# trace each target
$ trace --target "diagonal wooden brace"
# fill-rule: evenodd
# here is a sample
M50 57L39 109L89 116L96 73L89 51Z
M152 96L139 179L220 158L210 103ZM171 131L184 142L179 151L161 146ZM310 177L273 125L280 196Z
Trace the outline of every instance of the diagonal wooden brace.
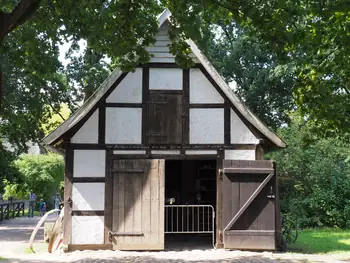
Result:
M246 202L240 209L237 213L224 229L224 231L225 231L229 230L232 226L238 219L248 207L256 197L266 185L271 179L274 175L273 173L269 174L268 175L265 179L254 192L251 196Z

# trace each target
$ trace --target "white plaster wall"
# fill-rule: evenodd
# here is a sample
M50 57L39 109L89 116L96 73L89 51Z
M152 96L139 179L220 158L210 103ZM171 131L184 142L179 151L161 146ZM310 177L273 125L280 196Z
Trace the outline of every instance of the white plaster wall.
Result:
M259 141L247 127L243 122L231 108L230 114L231 116L231 143L234 144L246 144L244 143L253 144L257 144L260 142Z
M97 109L84 124L71 139L71 143L98 143L98 114L99 110Z
M176 68L151 68L150 71L149 89L152 90L182 90L183 85L182 84L182 69Z
M255 160L255 150L225 150L225 159L236 160Z
M213 155L217 154L217 151L215 150L187 150L184 152L188 155Z
M72 244L104 244L104 216L72 216Z
M190 98L189 99L190 103L224 103L224 99L222 97L217 91L215 88L209 81L206 77L200 70L200 69L195 68L197 69L190 69L190 89L189 87L190 94Z
M106 143L125 144L141 144L142 130L142 108L118 108L114 107L112 108L106 108L106 135L105 139Z
M131 72L127 74L127 75L108 97L107 96L106 102L111 103L142 103L142 68L137 68L135 72Z
M143 150L116 150L112 152L114 153L112 154L123 154L127 155L132 154L144 154L147 152Z
M190 144L224 144L224 109L190 109L190 127L189 125L190 131Z
M74 177L104 177L105 175L105 171L106 155L105 150L74 150L73 178Z
M105 183L73 183L72 194L72 198L73 202L72 209L75 210L104 210Z
M180 151L178 150L152 150L151 153L154 154L164 154L175 155L180 154Z

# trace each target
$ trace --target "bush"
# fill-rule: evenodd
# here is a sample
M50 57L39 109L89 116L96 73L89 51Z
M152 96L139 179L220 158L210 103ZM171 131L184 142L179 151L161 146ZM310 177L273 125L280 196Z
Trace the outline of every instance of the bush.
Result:
M279 180L281 206L281 210L295 221L302 227L350 227L350 162L345 161L349 155L349 145L345 138L319 138L312 133L312 129L309 124L301 125L301 120L294 119L290 127L284 128L279 131L288 144L288 148L268 155L269 158L276 160L277 164L277 172Z
M4 180L5 189L4 198L6 199L11 196L20 199L28 199L29 193L32 191L36 193L38 199L43 198L50 207L52 201L51 198L60 188L61 183L64 179L64 161L62 157L56 154L50 154L46 155L24 155L22 156L14 162L14 166L19 170L19 176L14 181Z

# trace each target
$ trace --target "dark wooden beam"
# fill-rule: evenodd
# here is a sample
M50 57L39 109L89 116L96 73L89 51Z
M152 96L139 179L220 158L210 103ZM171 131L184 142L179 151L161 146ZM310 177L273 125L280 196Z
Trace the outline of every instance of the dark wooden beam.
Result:
M104 216L104 211L98 210L83 210L85 211L79 210L74 210L71 212L72 216Z
M225 104L217 103L203 104L205 103L201 104L197 103L195 104L191 104L190 103L189 108L205 108L203 109L208 108L224 108L225 106Z
M112 107L129 108L142 108L142 103L106 103L105 106L108 107Z
M149 89L149 68L144 67L146 68L143 68L142 81L142 136L141 141L142 145L146 145L148 142L147 136L148 130L148 115Z
M183 72L183 87L182 106L182 111L183 109L182 118L182 124L183 126L182 133L183 139L182 137L182 142L185 146L189 144L189 94L190 76L189 69L184 69Z
M204 150L219 149L242 150L255 150L256 146L255 144L227 144L229 145L221 144L192 144L186 145L178 144L174 145L168 144L151 145L131 144L87 144L81 143L83 144L71 144L71 147L75 149L102 150L147 150L183 150L181 149L190 150Z
M157 95L182 95L183 93L183 91L181 90L152 90L150 89L149 91L150 95L156 94Z
M73 183L90 183L94 182L98 183L96 182L104 183L106 181L105 177L73 177L72 180Z
M98 143L101 144L105 144L106 126L106 108L103 102L102 104L101 102L101 106L99 108L98 128Z
M231 127L231 109L229 101L226 98L225 102L224 115L224 141L227 145L231 143L231 129L235 128L233 127Z

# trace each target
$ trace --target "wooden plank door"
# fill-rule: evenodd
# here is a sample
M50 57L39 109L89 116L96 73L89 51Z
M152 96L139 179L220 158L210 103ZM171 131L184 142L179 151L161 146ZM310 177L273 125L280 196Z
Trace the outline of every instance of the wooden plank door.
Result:
M113 217L111 237L113 245L113 249L118 250L164 250L164 160L114 160L112 169L113 179Z
M182 144L182 95L177 93L168 92L164 93L161 91L150 91L149 97L148 112L148 121L147 142L150 144Z
M224 248L231 249L276 250L276 235L275 218L276 212L275 208L276 178L273 162L264 160L254 161L224 160L223 163L223 227L223 232Z

